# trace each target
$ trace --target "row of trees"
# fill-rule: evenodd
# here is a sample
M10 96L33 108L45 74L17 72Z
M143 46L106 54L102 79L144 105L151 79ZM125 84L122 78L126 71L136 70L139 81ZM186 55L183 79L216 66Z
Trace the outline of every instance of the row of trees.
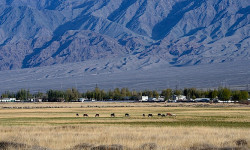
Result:
M59 90L49 90L45 93L38 92L33 94L31 94L29 90L22 89L15 93L7 91L1 95L1 98L16 98L20 100L27 100L33 98L42 99L45 101L53 102L64 101L70 102L71 101L75 101L81 98L85 98L99 100L139 100L143 96L147 96L153 98L157 98L162 95L166 100L172 99L174 95L185 95L188 99L203 98L218 99L223 101L230 100L238 101L241 100L247 100L250 94L246 91L231 90L227 88L221 88L210 90L202 90L194 88L186 88L182 90L176 89L177 90L169 89L165 89L160 92L154 90L134 91L136 90L131 91L127 88L123 88L121 89L117 88L113 90L106 91L99 89L97 86L94 90L90 91L86 91L85 93L80 93L76 88L69 89L65 91Z

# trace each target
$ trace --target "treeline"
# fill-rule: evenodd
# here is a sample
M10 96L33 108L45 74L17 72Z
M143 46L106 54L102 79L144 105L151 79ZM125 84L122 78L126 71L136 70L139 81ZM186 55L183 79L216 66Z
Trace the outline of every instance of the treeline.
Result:
M186 88L182 90L176 89L175 90L171 89L165 89L160 92L154 90L134 91L136 90L131 91L127 88L123 88L121 89L117 88L113 90L106 91L97 87L91 91L87 91L83 93L79 92L78 90L74 88L65 90L66 91L60 90L49 90L45 93L39 92L31 94L29 90L22 89L15 93L7 91L1 95L1 98L15 98L19 100L39 99L43 99L43 101L54 102L58 102L65 101L67 102L76 101L80 98L94 99L99 101L112 100L140 100L142 96L148 96L149 98L153 98L164 97L165 100L170 100L177 96L182 95L186 96L188 100L193 99L199 98L203 98L218 99L224 101L231 100L236 101L247 100L249 96L249 92L245 91L231 90L227 88L221 88L210 90L202 90L194 88Z

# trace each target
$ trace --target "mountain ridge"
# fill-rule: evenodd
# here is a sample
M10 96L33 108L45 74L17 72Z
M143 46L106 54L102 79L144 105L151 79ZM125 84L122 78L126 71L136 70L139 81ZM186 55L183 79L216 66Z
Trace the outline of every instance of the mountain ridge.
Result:
M160 61L168 63L174 66L180 66L217 63L230 62L241 60L249 60L250 55L249 51L250 45L250 24L250 8L249 4L245 1L238 0L234 1L226 0L204 0L200 1L192 0L172 0L168 1L160 0L88 0L84 1L76 0L69 1L61 0L43 0L39 1L27 0L6 0L0 2L0 70L7 70L45 66L78 62L88 62L87 60L96 60L107 59L114 57L121 62L125 58L133 63L138 61L143 63L137 63L136 69L143 68L145 63L153 66ZM117 64L111 58L109 64Z

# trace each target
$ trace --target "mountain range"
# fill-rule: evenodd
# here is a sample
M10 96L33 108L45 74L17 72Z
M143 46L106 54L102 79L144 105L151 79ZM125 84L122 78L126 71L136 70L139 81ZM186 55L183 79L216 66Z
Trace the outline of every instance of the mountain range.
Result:
M83 62L88 60L111 59L107 68L112 68L121 69L126 68L126 59L133 62L140 61L134 67L139 69L149 65L161 62L168 63L177 66L218 63L229 62L242 59L249 60L250 37L250 6L248 1L240 0L158 0L47 0L2 0L0 3L0 70L5 70L46 66L78 62ZM122 63L117 63L113 58L119 58Z
M27 68L46 67L65 65L70 68L76 63L78 71L85 73L95 74L108 72L145 71L155 68L163 68L176 67L180 69L187 66L206 65L226 64L242 62L248 62L250 57L250 3L246 0L136 0L29 0L0 0L0 71L25 69Z

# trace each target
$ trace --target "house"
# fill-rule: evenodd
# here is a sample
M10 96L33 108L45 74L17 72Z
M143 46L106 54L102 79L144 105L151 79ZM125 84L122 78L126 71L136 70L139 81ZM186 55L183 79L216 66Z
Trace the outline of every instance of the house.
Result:
M42 102L42 99L30 99L31 102Z
M186 96L182 95L174 95L173 98L173 100L187 100Z
M156 98L152 97L149 98L148 96L142 96L141 100L138 101L145 102L164 102L165 101L164 98L166 97L160 97Z
M158 101L165 101L165 97L164 96L160 96L159 98L158 96Z
M148 101L149 100L148 96L142 96L141 100L138 101Z
M16 98L5 98L1 100L0 101L1 102L16 102Z

